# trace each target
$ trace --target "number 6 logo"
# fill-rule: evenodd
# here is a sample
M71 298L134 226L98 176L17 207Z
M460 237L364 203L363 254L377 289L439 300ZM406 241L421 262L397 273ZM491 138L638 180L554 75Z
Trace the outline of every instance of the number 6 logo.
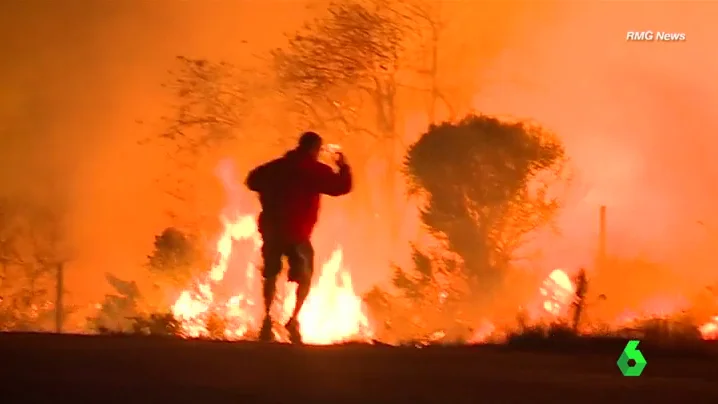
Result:
M637 349L639 342L638 340L630 340L627 344L617 362L618 367L624 376L640 376L645 368L647 363L641 351ZM633 360L633 364L628 362Z

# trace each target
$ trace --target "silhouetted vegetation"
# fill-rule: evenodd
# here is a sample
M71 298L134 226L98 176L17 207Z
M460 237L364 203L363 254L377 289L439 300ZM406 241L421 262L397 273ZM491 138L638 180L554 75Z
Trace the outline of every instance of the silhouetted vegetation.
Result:
M197 270L201 268L202 263L200 251L196 248L196 242L176 228L170 227L164 230L161 234L155 237L153 252L148 257L148 267L152 273L159 276L165 280L170 280L176 284L184 286L187 285L192 276Z
M88 319L89 331L105 335L126 334L161 336L182 336L182 331L180 323L171 313L148 312L147 308L143 306L140 290L136 282L122 280L110 274L106 274L107 281L112 287L115 293L106 295L96 314Z
M412 313L410 323L422 328L446 330L455 329L468 330L481 304L491 300L502 285L504 278L530 233L550 224L560 205L557 197L549 193L549 187L562 180L565 159L563 146L554 135L538 127L522 123L507 123L487 116L468 116L458 123L433 126L409 150L406 157L405 168L411 192L425 201L420 218L428 232L444 245L445 251L414 251L414 266L408 270L397 268L393 279L395 288ZM378 311L382 305L380 292L375 290L369 298L369 304Z
M110 274L106 274L106 278L108 282L113 288L115 293L106 295L96 315L88 319L89 328L94 331L102 333L129 333L133 328L133 319L141 316L139 305L140 293L139 288L135 281L124 281Z
M170 313L153 313L148 315L132 318L132 333L135 334L153 336L181 336L182 334L181 323Z
M627 339L637 339L654 347L692 348L701 346L703 341L694 321L685 315L677 315L669 318L648 318L637 320L629 327L600 331L594 331L590 334L578 334L570 324L562 322L543 324L521 325L507 335L506 341L509 346L528 348L553 348L560 349L563 343L572 346L587 346L593 344L598 347L605 345L614 346L617 342L625 344Z
M24 200L0 198L0 330L27 331L50 331L55 329L58 273L59 267L68 260L69 253L63 243L62 215L57 208L51 208ZM64 317L71 314L74 307L65 306L61 308Z

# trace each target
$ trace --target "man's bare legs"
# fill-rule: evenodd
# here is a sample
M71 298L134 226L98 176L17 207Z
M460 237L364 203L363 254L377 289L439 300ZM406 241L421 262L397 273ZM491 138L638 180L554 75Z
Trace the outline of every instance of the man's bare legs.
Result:
M263 285L263 293L265 313L263 324L260 333L260 339L266 341L271 341L274 337L272 329L271 309L275 298L277 277L264 278ZM311 278L299 281L297 289L295 306L291 317L287 323L286 327L290 334L290 338L293 342L297 343L301 342L301 336L299 328L298 317L309 293L311 286Z
M271 341L274 339L273 328L273 324L270 313L276 293L276 283L277 279L276 275L271 277L265 277L263 283L263 293L265 310L265 314L259 338L263 341Z
M274 340L273 325L271 317L271 312L277 288L276 284L282 268L282 256L286 255L289 262L289 281L297 283L296 300L294 309L291 317L285 326L293 343L302 343L298 317L310 291L313 269L314 250L309 242L287 246L282 244L269 243L265 242L262 249L264 263L263 278L263 295L265 315L259 337L262 341L270 341Z
M289 331L291 343L302 343L302 337L298 318L311 288L311 284L313 269L314 252L310 242L295 245L288 253L289 263L289 280L297 283L296 298L295 306L291 318L284 327Z
M276 287L277 277L271 277L269 278L264 278L263 283L263 295L265 311L265 318L270 317L271 308L273 304L275 298L276 292Z
M298 320L299 314L309 293L311 286L311 278L307 276L297 282L296 299L295 306L291 317L285 326L285 327L289 333L291 343L302 343L301 328Z
M311 279L306 279L299 282L297 287L296 294L296 301L295 305L291 319L298 319L299 314L310 291L311 287Z
M265 315L260 332L259 339L263 341L274 341L273 324L271 316L271 311L276 293L276 282L282 268L282 264L283 246L270 239L264 241L262 248L262 256L264 267L262 272L263 278L263 294L265 309Z

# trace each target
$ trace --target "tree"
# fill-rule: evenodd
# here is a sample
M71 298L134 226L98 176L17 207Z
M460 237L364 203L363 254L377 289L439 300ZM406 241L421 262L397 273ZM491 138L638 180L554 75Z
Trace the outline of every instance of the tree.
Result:
M413 0L406 3L404 14L408 20L415 21L415 25L425 29L414 30L421 36L425 30L429 33L428 38L420 38L419 42L424 54L428 54L423 59L420 67L416 69L419 74L425 78L429 85L427 89L419 88L421 90L429 93L428 120L430 124L437 124L437 111L439 103L443 103L449 111L450 120L454 119L455 111L441 87L440 78L440 44L442 35L448 23L442 18L442 2L437 3L419 0Z
M196 247L196 243L188 236L181 231L173 227L168 227L159 235L155 237L153 252L148 257L147 266L152 273L181 286L185 286L197 269L201 269L201 253Z
M72 311L71 307L61 306L58 313L56 305L64 294L65 290L58 290L58 270L68 259L68 252L64 244L64 236L62 230L61 214L56 207L52 208L23 199L0 198L0 329L22 331L48 331L62 326L58 322Z
M177 68L170 71L170 79L165 85L175 103L169 115L164 117L165 128L157 137L149 139L145 143L155 143L163 147L170 165L165 178L160 179L161 186L172 202L172 207L168 212L173 224L193 233L199 233L204 216L197 217L197 212L202 212L202 196L206 194L206 177L212 175L216 157L214 153L229 143L240 140L249 144L257 140L250 131L243 131L245 120L249 116L259 84L254 79L253 71L227 62L215 62L202 59L177 56Z
M102 303L98 312L95 316L88 319L89 328L93 331L104 333L109 331L118 332L128 332L132 330L134 323L133 319L140 317L139 302L141 298L139 288L135 281L124 281L110 274L106 274L106 278L115 291L115 293L106 295Z
M425 202L420 217L429 233L444 243L446 252L415 252L415 266L410 272L397 268L393 284L404 297L416 301L432 302L435 308L448 308L447 303L452 301L453 318L462 319L471 314L456 312L490 300L501 285L504 277L533 232L551 223L560 206L558 197L551 194L552 186L563 179L565 158L563 145L554 135L535 125L504 122L492 117L470 115L458 123L433 126L409 149L405 161L405 171L411 192L422 197Z
M396 122L393 104L396 88L395 83L403 34L403 28L398 24L396 12L386 0L351 0L330 3L326 15L311 22L290 38L286 47L275 50L272 54L280 88L313 126L321 127L333 122L340 122L348 132L360 132L384 140L393 136ZM374 130L359 125L356 120L359 104L368 100L374 106L375 118Z
M197 155L207 148L218 145L237 136L237 132L247 114L251 104L250 95L250 82L247 76L248 71L226 62L212 62L202 59L195 59L182 56L177 56L179 68L170 72L172 79L166 86L172 93L177 101L172 115L166 118L167 130L161 133L160 137L168 139L175 143L179 152Z

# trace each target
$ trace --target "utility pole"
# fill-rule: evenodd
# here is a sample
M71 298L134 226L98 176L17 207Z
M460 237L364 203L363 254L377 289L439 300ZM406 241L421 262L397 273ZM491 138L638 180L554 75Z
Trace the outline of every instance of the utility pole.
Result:
M64 283L64 262L57 263L56 282L56 291L55 314L55 325L57 333L62 333L63 329L63 311L64 305L63 301Z

